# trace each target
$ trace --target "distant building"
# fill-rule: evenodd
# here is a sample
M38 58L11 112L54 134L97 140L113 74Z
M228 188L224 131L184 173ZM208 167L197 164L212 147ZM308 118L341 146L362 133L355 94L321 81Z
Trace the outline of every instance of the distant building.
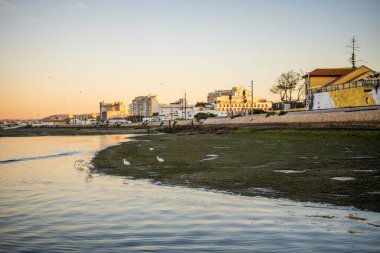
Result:
M109 119L107 122L108 124L113 125L122 125L129 124L132 122L128 120L123 118L124 119L118 118L112 118L114 119Z
M243 112L248 112L254 109L261 109L265 111L271 110L272 106L272 101L262 98L258 98L254 97L252 102L252 97L250 91L240 86L234 87L230 90L215 90L214 92L210 92L207 97L207 102L213 105L214 109L218 111L226 111L234 113Z
M71 119L73 119L74 116L71 114L58 114L56 115L51 115L42 119L41 121L46 124L47 123L51 125L63 125L68 124Z
M150 117L155 113L159 113L160 109L159 100L158 102L158 97L154 95L150 95L146 96L139 96L132 100L131 109L130 108L131 115L135 116L139 116Z
M97 121L99 118L99 113L87 113L89 114L84 114L74 115L72 119L70 119L69 124L74 125L95 125Z
M127 112L123 102L106 103L103 101L104 102L100 102L100 111L99 118L100 116L100 121L107 121L108 119L117 118L122 118L126 116L127 114Z
M305 106L305 103L302 101L292 101L286 102L280 101L282 102L273 102L272 105L272 110L275 111L283 110L287 111L288 110L295 110L300 109L304 110Z
M184 98L182 98L178 100L169 104L160 104L160 109L159 114L160 120L165 120L184 119L190 119L191 111L194 110L194 105L188 105Z
M358 68L344 68L322 69L316 69L304 76L306 80L306 108L309 110L339 108L364 106L379 105L380 103L379 72L374 71L365 66L362 66Z

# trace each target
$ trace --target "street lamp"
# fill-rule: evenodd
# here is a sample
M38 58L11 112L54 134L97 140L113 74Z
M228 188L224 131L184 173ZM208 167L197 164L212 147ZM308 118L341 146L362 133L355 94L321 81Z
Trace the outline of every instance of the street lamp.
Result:
M254 101L253 96L253 81L251 81L251 85L249 86L242 86L245 87L250 87L251 89L251 115L253 112L253 104L254 102L253 99ZM245 91L243 91L243 94L245 97L244 93L245 95Z
M243 102L244 114L246 114L246 105L247 101L246 96L246 92L247 91L243 90Z

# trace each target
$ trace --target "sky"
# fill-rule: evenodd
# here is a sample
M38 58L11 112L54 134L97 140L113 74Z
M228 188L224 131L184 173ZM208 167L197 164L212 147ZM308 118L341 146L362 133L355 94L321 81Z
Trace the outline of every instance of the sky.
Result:
M185 92L190 103L207 100L207 93L220 89L227 89L240 85L248 88L253 79L255 96L278 100L277 96L269 91L280 74L291 70L307 72L317 68L350 67L348 43L353 36L357 38L360 48L358 54L360 65L365 65L375 70L380 71L380 34L378 30L380 23L380 1L332 0L309 1L271 0L267 1L243 0L97 0L87 1L63 0L0 0L0 118L40 118L54 114L71 113L75 114L99 112L99 101L120 101L129 104L134 97L151 94L158 95L163 102L172 102L183 97Z

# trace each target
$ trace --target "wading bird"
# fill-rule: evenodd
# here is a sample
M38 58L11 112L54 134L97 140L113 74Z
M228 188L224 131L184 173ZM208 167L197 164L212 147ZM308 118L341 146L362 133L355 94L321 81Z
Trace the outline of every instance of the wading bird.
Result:
M123 163L127 166L130 166L130 162L125 159L123 159Z
M160 156L156 156L157 160L160 162L164 162L164 159L159 157Z

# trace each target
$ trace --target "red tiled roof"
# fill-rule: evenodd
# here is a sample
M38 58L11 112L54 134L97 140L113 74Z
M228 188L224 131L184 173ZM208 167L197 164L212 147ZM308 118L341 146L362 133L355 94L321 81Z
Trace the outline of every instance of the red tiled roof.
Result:
M337 76L335 77L341 76L347 74L356 69L350 68L327 68L325 69L316 69L311 72L310 71L310 76Z

